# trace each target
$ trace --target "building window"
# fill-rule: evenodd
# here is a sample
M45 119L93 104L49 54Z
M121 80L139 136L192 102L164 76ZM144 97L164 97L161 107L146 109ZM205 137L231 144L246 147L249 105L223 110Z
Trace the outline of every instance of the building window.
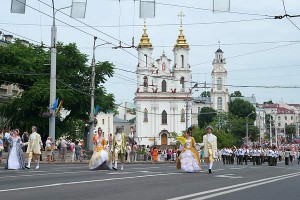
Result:
M219 78L217 80L217 89L220 90L222 89L222 80L223 79Z
M201 107L198 107L198 113L202 112L201 111Z
M144 112L144 122L148 122L148 111L145 107Z
M185 112L183 108L181 111L181 122L185 122Z
M185 85L184 84L184 77L181 77L180 82L182 90L183 88L184 90Z
M166 87L167 89L167 84L165 80L163 80L162 83L162 92L166 92L167 91Z
M281 117L279 115L278 118L279 122L281 119Z
M165 71L165 63L163 61L162 66L162 70Z
M220 97L218 97L217 102L217 110L222 110L222 98Z
M146 66L147 68L147 54L144 54L145 67Z
M181 55L181 67L184 68L184 57L185 56Z
M287 116L285 116L285 120L287 120Z
M143 86L146 87L148 87L148 80L147 76L144 76L143 81L144 79L143 84Z
M167 112L164 110L162 113L162 124L167 124Z
M102 119L102 125L106 124L105 123L105 119Z
M281 125L281 123L278 123L279 128Z
M293 116L291 116L291 120L293 120Z

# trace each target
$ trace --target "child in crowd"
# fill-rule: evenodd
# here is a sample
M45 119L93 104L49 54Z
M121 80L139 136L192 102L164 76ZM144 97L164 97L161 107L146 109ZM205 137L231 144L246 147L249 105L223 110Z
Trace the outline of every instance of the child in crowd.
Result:
M82 155L82 149L81 144L80 146L78 141L76 141L75 144L75 151L76 161L80 160L78 161L82 162L82 158L81 153Z

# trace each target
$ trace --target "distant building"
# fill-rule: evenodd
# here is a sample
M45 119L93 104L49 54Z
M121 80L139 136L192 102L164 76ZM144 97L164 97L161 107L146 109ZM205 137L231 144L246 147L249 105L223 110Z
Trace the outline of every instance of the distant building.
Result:
M116 116L116 117L121 119L127 121L131 120L136 117L136 111L135 104L133 103L128 102L124 102L122 103L117 105L117 109L118 113Z

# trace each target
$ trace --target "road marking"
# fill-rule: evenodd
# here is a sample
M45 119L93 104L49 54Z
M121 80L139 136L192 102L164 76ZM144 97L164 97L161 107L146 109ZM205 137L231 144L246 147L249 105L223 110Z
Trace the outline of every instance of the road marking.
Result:
M94 171L78 171L74 172L66 172L60 173L56 172L58 173L52 172L54 173L38 174L33 173L29 174L21 175L20 174L18 175L2 176L1 175L0 179L9 178L13 178L26 177L41 176L54 175L69 174L85 173L86 172L96 172Z
M52 187L63 186L79 184L90 183L101 182L118 180L133 179L150 177L165 176L175 175L179 175L182 173L169 173L165 174L157 174L147 175L128 177L111 178L105 179L100 179L84 181L70 182L60 183L44 185L35 186L25 187L16 188L6 189L0 190L0 193L14 191L26 190L30 189L39 188L45 188Z
M235 179L238 178L244 178L241 176L234 176L234 174L226 174L222 175L218 175L214 177L223 178Z
M231 193L238 191L243 190L250 188L255 187L266 184L282 180L294 177L299 176L300 174L295 174L297 175L293 175L279 178L271 180L265 182L261 182L256 184L251 185L247 185L243 187L233 189L220 192L197 198L191 200L203 200L219 196L226 194Z
M254 181L248 182L243 183L229 186L216 189L214 189L197 193L195 193L178 197L176 197L168 199L166 200L180 200L194 197L210 193L212 193L224 190L235 188L248 185L254 184L256 187L257 183L258 183L271 180L276 180L283 177L288 177L288 178L295 175L295 176L299 176L300 174L300 172L295 172L297 173L286 174L288 175L282 175L274 177L267 178Z
M242 167L240 168L228 168L231 169L238 170L242 169L246 169L248 167Z
M147 167L143 168L139 167L140 168L127 168L130 169L143 169L141 170L146 169L156 169L161 167Z

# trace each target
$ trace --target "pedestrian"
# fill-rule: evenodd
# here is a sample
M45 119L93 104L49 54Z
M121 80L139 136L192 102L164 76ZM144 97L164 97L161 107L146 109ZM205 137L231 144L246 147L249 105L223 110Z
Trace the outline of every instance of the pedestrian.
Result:
M74 138L70 144L70 152L71 162L74 162L75 156L75 141Z
M0 138L0 163L2 163L2 154L4 149L3 144L3 133L1 133Z
M35 169L39 169L39 165L41 152L41 148L43 144L42 143L40 134L37 133L37 129L36 126L32 126L32 133L30 134L28 142L24 144L28 145L27 149L28 159L28 163L26 167L28 169L30 169L30 166L32 158L35 157L36 161L37 159L37 164Z
M53 146L52 142L52 138L50 137L48 137L46 142L45 147L47 158L47 162L51 162L53 160L52 157Z
M22 137L22 142L25 143L27 143L29 139L29 133L26 131L25 131L22 136L21 139ZM23 152L26 152L27 151L27 147L25 144L23 147Z
M66 161L67 153L67 143L65 137L62 137L62 139L60 143L61 144L60 149L61 147L61 161L64 162Z
M133 142L132 151L132 161L135 162L137 161L137 157L138 147L136 142Z
M211 173L212 173L212 169L214 158L216 157L217 147L217 137L214 135L212 133L213 128L211 126L207 126L209 127L206 127L207 134L203 136L203 140L204 154L205 160L206 162L209 166L208 172Z
M75 151L76 161L78 161L82 162L81 154L82 148L79 142L77 140L75 143Z
M154 146L152 152L153 161L154 163L158 162L158 151L156 147L157 146Z
M131 162L131 145L128 141L126 144L126 162Z

